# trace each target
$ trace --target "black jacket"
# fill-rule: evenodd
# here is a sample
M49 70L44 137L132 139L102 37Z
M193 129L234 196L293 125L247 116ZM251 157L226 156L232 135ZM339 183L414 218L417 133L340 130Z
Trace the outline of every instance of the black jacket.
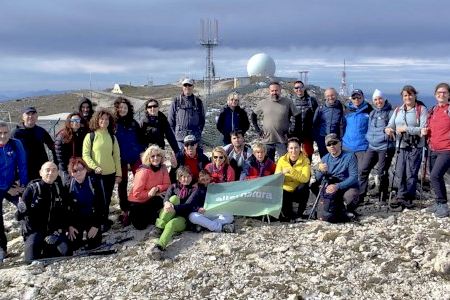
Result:
M161 112L158 112L158 116L149 116L148 113L142 123L143 141L146 149L150 144L155 144L164 150L165 146L164 138L166 138L168 142L174 153L178 153L180 150L173 131L169 124L167 117Z
M51 137L47 131L43 128L37 125L31 128L27 128L22 124L16 127L11 134L12 137L20 140L22 143L26 153L27 160L28 174L29 180L36 179L40 178L39 171L42 165L49 160L44 144L48 147L52 153L53 161L58 165L57 157L55 152L54 143Z
M174 210L175 208L176 215L181 216L188 218L189 214L194 211L191 202L188 202L188 200L192 194L194 190L195 189L191 186L187 186L188 191L186 196L182 198L180 196L180 204L176 205L174 205ZM175 195L179 196L179 193L181 189L181 187L179 183L175 183L170 186L166 192L165 198L164 202L165 202L169 201L170 197L174 196Z
M234 130L241 130L244 134L249 130L250 124L247 113L238 105L233 111L228 105L224 107L219 115L216 126L218 130L224 137L223 139L225 144L229 144L231 141L230 137L230 133Z
M67 195L59 179L50 185L39 179L30 182L24 191L22 199L27 207L26 211L22 213L18 213L18 219L22 221L22 234L24 238L33 233L42 233L44 236L52 233L57 230L65 230L67 227L67 214L68 210L67 201Z
M67 143L64 142L64 136L63 131L59 132L55 140L55 149L56 155L58 162L58 166L60 171L67 172L68 165L70 158L75 157L82 157L82 149L84 138L87 132L85 128L81 127L75 132L73 132L72 140Z
M313 120L315 112L318 106L316 99L313 97L308 96L301 98L293 98L293 102L297 109L298 113L295 117L291 117L291 127L290 134L291 136L299 138L302 143L304 137L312 140L313 134Z

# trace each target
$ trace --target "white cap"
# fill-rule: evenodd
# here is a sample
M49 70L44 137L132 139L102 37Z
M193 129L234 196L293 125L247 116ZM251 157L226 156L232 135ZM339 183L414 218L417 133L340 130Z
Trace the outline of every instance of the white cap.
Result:
M182 82L181 84L183 85L186 84L194 85L194 83L193 79L187 78L185 78Z
M384 100L384 95L380 90L376 89L375 90L373 94L372 99L373 100L377 97L382 97Z

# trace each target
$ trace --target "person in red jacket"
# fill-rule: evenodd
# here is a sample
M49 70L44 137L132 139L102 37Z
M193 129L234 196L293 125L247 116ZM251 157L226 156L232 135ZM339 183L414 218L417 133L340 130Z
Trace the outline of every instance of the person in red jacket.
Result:
M430 180L431 186L435 194L435 202L431 207L427 208L427 212L432 212L437 217L443 218L449 216L449 210L447 200L447 194L444 176L449 169L450 165L450 113L449 108L450 86L446 83L439 83L435 89L435 96L438 104L429 110L427 126L421 130L421 134L428 136L428 144L431 151L430 156Z
M246 176L245 178L246 180L251 179L267 176L274 174L276 168L276 164L267 156L267 151L265 145L259 142L257 142L252 146L252 150L253 154L249 158L246 163L244 167L244 171Z
M160 146L152 145L143 153L141 158L142 162L142 166L136 172L133 182L133 186L129 194L128 199L130 203L130 207L129 216L131 224L137 229L144 229L150 224L154 224L158 215L158 211L163 207L163 200L161 193L165 192L170 185L170 180L168 170L162 162L163 160L163 150L158 147Z
M223 148L219 146L214 148L212 152L212 160L213 162L206 165L205 169L210 172L212 179L212 183L221 183L226 182L235 181L235 173L232 167L230 166L227 154Z

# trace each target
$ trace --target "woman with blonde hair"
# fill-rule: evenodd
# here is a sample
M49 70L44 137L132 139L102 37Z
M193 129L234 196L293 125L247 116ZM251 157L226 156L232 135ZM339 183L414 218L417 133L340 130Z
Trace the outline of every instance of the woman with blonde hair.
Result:
M219 146L214 148L212 152L212 162L206 165L205 169L211 173L212 182L217 183L229 182L235 180L235 173L232 167L230 166L228 156L223 148Z
M223 136L223 142L225 146L231 143L230 133L237 130L241 130L243 137L248 130L250 126L249 120L246 111L239 106L240 96L237 92L233 92L228 95L227 100L227 105L224 107L219 115L216 126L218 130Z
M94 170L95 174L100 175L103 182L105 197L105 206L103 215L104 221L104 232L108 229L112 223L108 218L109 212L109 207L115 183L119 184L122 179L122 175L120 159L120 151L117 139L114 134L115 126L115 119L112 113L106 109L102 109L94 113L90 121L90 133L86 135L83 142L82 157L90 169Z
M163 207L163 200L161 193L165 192L170 185L170 180L168 170L162 162L164 157L163 150L156 145L152 145L141 155L142 164L136 173L133 182L133 186L129 194L128 199L130 203L129 218L134 227L139 230L144 229L150 224L154 224L158 215L158 211Z

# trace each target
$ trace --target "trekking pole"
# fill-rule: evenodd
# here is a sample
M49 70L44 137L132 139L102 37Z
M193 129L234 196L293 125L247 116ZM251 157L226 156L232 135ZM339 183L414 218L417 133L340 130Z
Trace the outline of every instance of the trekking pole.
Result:
M420 184L421 188L420 191L420 195L419 200L422 201L423 195L423 186L427 171L428 149L426 148L426 144L425 144L422 150L422 159L423 167L422 171Z
M378 201L380 204L383 200L384 194L384 187L381 186L381 182L380 180L380 185L379 187L381 191L380 192ZM385 177L389 175L388 174L389 166L386 166L385 164L382 176L382 178L387 178ZM388 149L387 148L385 155L385 162L386 162L389 156L388 151Z
M397 166L398 162L398 159L400 151L400 146L403 139L403 132L400 137L399 142L396 148L396 155L397 155L395 163L393 172L393 176L389 193L388 204L388 209L389 209L391 202L393 189L396 173Z
M308 220L311 220L317 208L318 202L322 193L323 190L325 186L327 181L325 178L326 175L324 175L321 180L320 187L319 191L316 197L315 201L308 217Z

